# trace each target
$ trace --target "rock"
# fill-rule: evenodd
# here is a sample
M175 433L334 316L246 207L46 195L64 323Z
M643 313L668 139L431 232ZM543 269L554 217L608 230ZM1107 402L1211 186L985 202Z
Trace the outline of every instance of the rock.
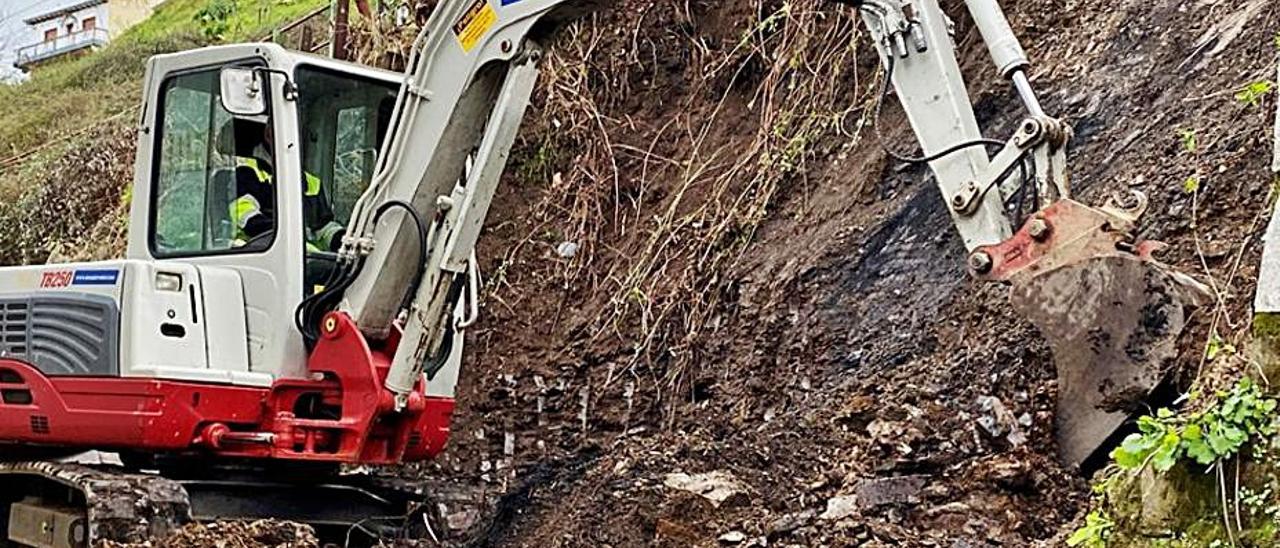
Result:
M1272 167L1272 172L1280 173L1280 105L1277 105L1277 110L1273 141L1274 139L1274 147Z
M843 519L863 511L875 509L884 506L919 502L921 494L928 480L928 476L919 475L893 477L861 480L854 487L852 494L839 495L828 500L826 509L818 519L830 521Z
M722 544L739 544L745 541L747 537L746 534L740 531L731 531L720 536L718 539Z
M773 521L769 526L767 531L769 537L776 537L788 534L807 524L815 518L816 512L812 510L806 510L799 513L785 515Z
M565 241L560 244L559 245L556 250L558 256L562 258L569 259L575 257L579 250L580 246L574 242Z
M827 521L833 521L842 519L856 514L859 508L858 497L855 495L842 495L829 499L825 510L817 519Z
M656 523L656 529L655 533L658 540L664 540L675 541L682 545L694 546L700 542L704 541L705 537L700 536L697 532L687 525L670 520L659 518Z
M983 414L977 421L978 425L992 437L997 438L1003 436L1014 447L1019 447L1027 442L1027 437L1019 420L1003 403L999 398L992 396L983 396L977 399Z
M746 502L749 488L730 473L725 471L715 471L706 473L691 475L683 473L676 473L668 474L664 480L664 485L671 488L696 494L712 502L713 506L718 507L725 504L735 505Z
M911 475L867 480L860 481L855 487L855 493L859 503L865 510L886 505L918 502L920 494L928 480L928 476L922 475Z
M925 514L930 517L947 514L966 514L973 510L971 506L963 502L955 501L938 506L926 510Z
M459 511L448 514L446 517L447 526L450 531L457 532L469 531L477 523L481 516L479 510L472 508L467 508Z
M1138 500L1138 507L1133 509L1138 517L1137 529L1141 534L1151 536L1166 535L1176 531L1185 531L1200 516L1216 508L1218 504L1218 497L1216 479L1213 474L1204 474L1188 471L1186 466L1180 465L1163 474L1156 473L1149 466L1141 472L1135 485L1131 485L1129 489L1136 490L1129 496Z

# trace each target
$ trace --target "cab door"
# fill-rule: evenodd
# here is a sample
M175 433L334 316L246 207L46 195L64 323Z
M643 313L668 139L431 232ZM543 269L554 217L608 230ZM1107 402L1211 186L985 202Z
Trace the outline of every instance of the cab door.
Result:
M256 385L278 378L304 377L306 356L300 335L293 326L294 311L302 296L301 194L295 109L291 98L285 96L283 78L273 71L290 72L290 56L276 45L254 44L210 48L155 57L148 63L145 104L138 141L128 257L136 260L171 261L228 269L240 275L243 300L223 298L211 290L202 296L209 318L235 312L221 309L230 306L243 308L249 349L248 364L229 364L210 346L210 367L227 367L258 374ZM233 117L221 104L220 71L225 66L260 67L273 70L260 72L267 94L268 111L261 116ZM218 292L234 291L233 287L220 283Z

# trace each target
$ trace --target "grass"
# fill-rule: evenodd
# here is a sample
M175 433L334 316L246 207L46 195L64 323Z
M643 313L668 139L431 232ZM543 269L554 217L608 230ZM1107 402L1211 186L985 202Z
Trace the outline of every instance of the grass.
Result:
M140 103L145 63L150 56L224 42L255 41L281 26L328 4L329 0L169 0L158 6L152 16L116 37L109 45L91 54L46 64L34 71L28 81L15 86L0 86L0 181L0 206L0 229L0 258L7 263L41 262L53 250L73 245L89 226L104 220L103 216L118 214L109 202L118 201L131 179L133 126ZM95 201L82 203L78 214L84 217L62 231L28 229L31 219L64 216L69 212L53 211L60 201L51 189L62 186L65 178L83 178L80 194L96 196ZM195 15L214 3L228 8L220 39L210 37ZM122 143L96 143L106 135Z
M100 51L93 54L50 64L36 69L26 83L14 86L0 86L0 119L6 122L0 126L0 160L29 151L53 139L78 133L85 125L134 109L139 103L145 60L152 55L206 45L210 42L204 37L194 15L211 2L223 1L234 3L235 7L227 23L229 28L225 41L234 42L260 38L284 22L289 21L327 4L326 0L170 0L157 7L152 16L124 33Z

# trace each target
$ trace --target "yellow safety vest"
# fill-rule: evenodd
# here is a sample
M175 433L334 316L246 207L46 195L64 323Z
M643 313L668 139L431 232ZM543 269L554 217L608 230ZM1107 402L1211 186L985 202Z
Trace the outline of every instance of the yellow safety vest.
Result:
M319 177L305 171L304 175L306 184L305 191L305 195L308 197L316 197L320 195L321 189L321 180Z
M244 231L248 223L253 217L262 213L261 205L258 200L251 195L247 194L236 199L230 206L230 215L234 225L234 238L241 243L248 239ZM333 238L343 227L335 223L330 223L318 231L307 230L306 246L308 250L313 252L330 250ZM251 169L261 184L273 184L273 175L262 169L257 158L238 157L236 165ZM305 197L312 198L320 196L322 188L322 181L318 176L304 171L305 186L304 191Z
M249 221L256 216L262 214L261 203L253 196L247 194L238 198L231 203L229 207L229 214L233 224L233 237L239 245L233 245L233 247L239 247L245 245L249 239L245 231Z
M306 232L306 243L308 251L314 252L323 251L331 251L333 248L334 239L345 227L335 222L329 222L325 226L318 230L314 231L308 228Z
M250 169L254 172L260 183L267 184L271 184L273 180L272 174L265 171L259 166L259 162L256 158L238 157L237 160L237 166L242 167L246 167Z
M241 157L237 159L237 165L241 167L246 167L250 169L254 172L260 183L267 184L273 183L273 175L260 168L259 161L255 158L249 158ZM320 195L322 184L321 178L309 172L304 172L305 184L305 195L308 197L315 197Z

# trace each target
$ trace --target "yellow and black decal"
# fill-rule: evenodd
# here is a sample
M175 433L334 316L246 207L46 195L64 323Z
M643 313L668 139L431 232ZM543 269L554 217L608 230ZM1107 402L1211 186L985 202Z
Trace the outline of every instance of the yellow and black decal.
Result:
M492 28L497 21L498 17L496 10L490 5L489 0L476 0L459 21L454 24L453 29L463 50L468 53L475 48Z

